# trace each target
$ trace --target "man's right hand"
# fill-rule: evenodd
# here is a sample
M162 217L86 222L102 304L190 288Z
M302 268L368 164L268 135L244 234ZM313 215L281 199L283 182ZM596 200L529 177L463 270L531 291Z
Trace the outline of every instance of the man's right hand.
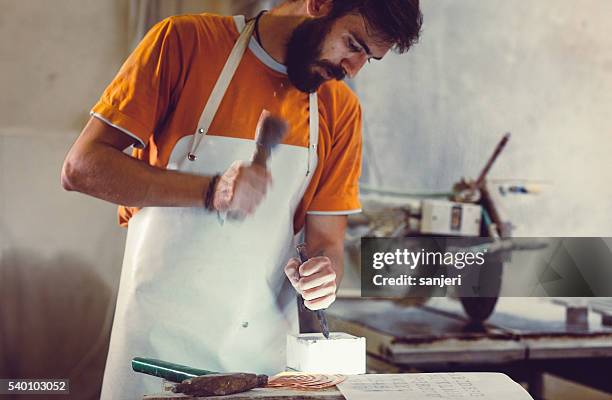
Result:
M135 207L203 207L203 195L207 190L211 177L190 174L151 166L145 161L135 159L123 153L123 150L133 143L134 139L95 117L91 117L87 125L67 155L62 171L62 185L66 190L77 191L120 205ZM234 162L217 182L212 205L216 210L231 212L240 216L245 216L253 213L264 197L271 180L270 172L262 167L246 162Z
M214 193L213 204L214 209L221 212L227 212L233 215L244 216L252 215L265 197L268 187L272 182L272 178L270 173L266 168L246 162L236 161L230 167L220 178L216 185Z

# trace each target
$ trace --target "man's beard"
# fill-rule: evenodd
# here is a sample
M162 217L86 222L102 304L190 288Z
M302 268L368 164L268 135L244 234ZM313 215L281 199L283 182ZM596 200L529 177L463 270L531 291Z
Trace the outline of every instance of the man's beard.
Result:
M323 43L333 24L334 20L324 17L323 18L311 19L304 21L294 30L288 43L285 62L287 67L288 76L292 84L299 90L306 93L310 93L314 92L325 82L325 78L320 74L312 69L315 67L323 68L329 76L336 80L340 80L344 79L345 75L344 69L326 60L320 60Z

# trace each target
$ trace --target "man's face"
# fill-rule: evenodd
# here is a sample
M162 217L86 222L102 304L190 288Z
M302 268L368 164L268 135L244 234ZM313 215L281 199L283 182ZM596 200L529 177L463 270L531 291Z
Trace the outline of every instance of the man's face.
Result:
M321 84L331 79L343 80L346 76L353 78L369 59L381 59L389 50L392 45L382 43L368 32L363 18L359 15L350 14L336 19L332 19L328 17L312 18L304 21L294 30L287 47L286 63L290 80L299 90L309 93L316 91Z

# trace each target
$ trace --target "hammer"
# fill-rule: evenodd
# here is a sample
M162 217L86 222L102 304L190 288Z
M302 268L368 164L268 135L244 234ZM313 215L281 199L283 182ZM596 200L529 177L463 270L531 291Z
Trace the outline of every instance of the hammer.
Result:
M286 121L278 117L274 116L267 110L263 110L257 126L256 139L256 143L257 147L252 159L252 163L260 166L267 169L267 162L273 149L281 142L288 132L288 125Z
M274 116L267 110L263 110L257 125L256 132L256 148L251 161L253 165L258 165L267 170L267 162L274 148L281 143L283 139L286 135L289 127L286 121L278 117ZM227 215L230 219L237 220L244 220L245 216L241 212L231 211Z
M132 369L136 372L144 373L150 375L163 378L172 382L179 383L171 390L175 393L182 393L187 395L199 397L227 395L244 392L254 388L266 386L268 379L267 375L259 375L248 373L218 373L210 371L198 369L154 359L150 359L137 357L132 360Z

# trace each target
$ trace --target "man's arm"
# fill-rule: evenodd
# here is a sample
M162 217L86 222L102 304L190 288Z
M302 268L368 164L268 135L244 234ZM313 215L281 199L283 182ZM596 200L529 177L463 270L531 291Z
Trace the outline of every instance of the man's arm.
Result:
M203 206L203 196L211 177L198 176L160 169L124 154L123 150L133 144L134 140L126 134L92 116L88 123L70 150L65 160L62 171L62 186L67 190L81 192L116 204L136 207L157 206Z
M343 277L344 241L347 220L347 216L334 216L306 215L306 240L308 254L312 256L309 261L303 264L296 258L290 260L285 268L285 272L296 290L304 297L306 307L313 310L324 309L330 306L335 300L337 290Z
M343 276L344 268L344 251L345 233L347 222L347 216L341 215L337 216L307 215L306 220L306 240L309 254L315 256L326 257L330 259L333 268L336 275L336 284L339 286Z
M134 139L117 129L96 118L92 117L70 150L63 165L61 177L62 185L66 190L81 192L119 205L138 207L156 206L163 207L204 207L204 199L211 177L188 174L154 167L142 161L132 158L122 152L133 143ZM222 175L216 190L224 193L215 193L215 208L222 210L239 208L250 214L264 196L269 180L268 171L246 164L236 163Z

